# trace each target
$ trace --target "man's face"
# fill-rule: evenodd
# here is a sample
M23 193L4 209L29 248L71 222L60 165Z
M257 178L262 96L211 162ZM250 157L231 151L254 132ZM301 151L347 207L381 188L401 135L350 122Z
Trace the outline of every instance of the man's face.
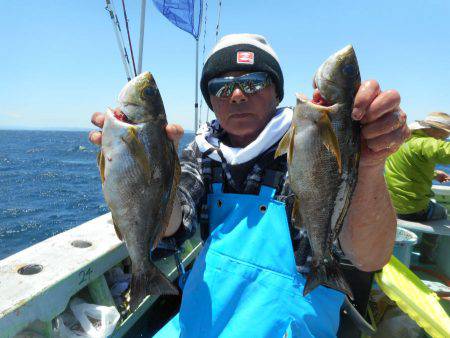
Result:
M274 84L270 84L269 86L253 94L245 94L237 85L230 97L222 98L210 95L210 100L219 123L228 134L243 137L257 135L261 132L273 116L276 110L278 103ZM229 72L221 76L240 76L247 73L240 71L236 72Z

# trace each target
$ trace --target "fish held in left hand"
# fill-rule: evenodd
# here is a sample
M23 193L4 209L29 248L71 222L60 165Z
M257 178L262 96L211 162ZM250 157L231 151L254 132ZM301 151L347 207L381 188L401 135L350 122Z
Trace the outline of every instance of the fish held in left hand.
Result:
M135 309L147 295L178 294L178 290L154 264L150 258L150 252L162 238L169 222L180 174L180 166L175 146L167 137L165 129L167 122L163 103L157 86L150 72L145 72L128 82L119 94L119 111L107 110L103 131L101 152L98 159L104 197L110 209L118 237L125 241L132 263L132 279L130 288L131 310Z
M360 124L352 120L351 115L354 99L361 82L357 60L352 46L348 46L329 57L319 68L314 77L314 83L317 88L312 103L298 96L291 127L281 141L275 155L276 157L287 152L289 180L289 184L296 196L294 207L294 217L307 230L312 252L311 270L304 288L304 296L313 290L318 286L322 285L342 291L352 298L352 293L332 252L333 244L337 239L344 222L356 184L360 153Z

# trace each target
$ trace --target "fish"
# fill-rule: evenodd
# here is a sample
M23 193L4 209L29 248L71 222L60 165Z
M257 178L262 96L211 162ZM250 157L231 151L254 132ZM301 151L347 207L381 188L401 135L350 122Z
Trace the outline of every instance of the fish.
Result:
M360 137L360 123L352 119L351 114L355 97L361 81L358 63L353 47L349 45L333 54L319 67L314 76L314 86L319 90L312 102L298 94L290 128L281 140L275 153L275 158L287 153L288 178L290 186L295 196L293 215L300 227L307 230L312 253L311 267L303 291L305 296L321 285L341 291L353 299L353 294L349 285L345 279L333 251L333 245L336 241L344 223L357 181L359 161L361 152Z
M132 276L130 286L130 307L133 312L147 295L178 294L178 290L155 265L150 258L150 252L161 240L168 225L181 172L178 156L173 142L168 139L165 129L167 122L163 101L153 76L150 72L144 72L127 83L120 92L118 97L119 109L106 111L102 134L102 144L98 159L102 188L105 200L110 209L115 230L119 238L125 242L132 264Z

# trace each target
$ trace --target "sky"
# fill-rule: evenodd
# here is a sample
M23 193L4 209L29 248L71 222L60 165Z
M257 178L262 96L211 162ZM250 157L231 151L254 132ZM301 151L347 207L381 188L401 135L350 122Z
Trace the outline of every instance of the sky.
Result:
M219 37L232 33L257 33L265 36L278 55L285 78L285 97L281 105L295 105L295 92L301 92L311 96L313 74L320 64L331 54L349 44L354 45L363 79L377 79L383 90L397 89L402 97L402 108L408 115L408 122L423 118L428 112L439 111L450 113L450 51L450 0L373 1L315 0L278 1L274 0L250 1L222 0L219 30ZM33 129L91 129L90 118L93 112L116 106L117 94L126 82L126 78L110 20L103 0L85 0L67 1L37 0L0 1L0 128ZM181 124L186 130L194 130L195 67L195 41L192 36L174 26L160 14L150 0L147 4L143 62L143 69L153 72L163 98L169 122ZM199 43L200 68L216 40L216 27L218 15L218 0L205 1L208 5ZM126 1L134 51L137 55L139 32L140 0ZM200 120L205 121L207 110L203 102ZM121 17L121 1L115 0L116 9Z

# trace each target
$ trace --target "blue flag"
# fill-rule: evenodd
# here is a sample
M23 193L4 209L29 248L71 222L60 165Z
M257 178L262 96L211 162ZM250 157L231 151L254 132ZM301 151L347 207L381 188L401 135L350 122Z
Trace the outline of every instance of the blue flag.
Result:
M195 39L198 39L202 14L203 0L153 0L154 4L161 13L170 21L179 28L193 35Z

